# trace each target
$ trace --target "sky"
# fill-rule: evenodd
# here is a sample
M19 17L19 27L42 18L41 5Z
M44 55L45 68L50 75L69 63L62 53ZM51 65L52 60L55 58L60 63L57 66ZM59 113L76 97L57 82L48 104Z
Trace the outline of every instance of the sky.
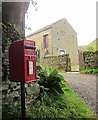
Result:
M96 39L96 4L97 0L36 0L37 4L36 6L37 10L37 12L32 4L29 5L28 12L27 10L28 16L26 13L25 21L26 25L31 28L31 30L27 30L26 28L25 34L26 36L36 31L45 26L55 22L63 18L66 18L70 25L73 27L77 34L78 45L80 46L89 44L91 42Z

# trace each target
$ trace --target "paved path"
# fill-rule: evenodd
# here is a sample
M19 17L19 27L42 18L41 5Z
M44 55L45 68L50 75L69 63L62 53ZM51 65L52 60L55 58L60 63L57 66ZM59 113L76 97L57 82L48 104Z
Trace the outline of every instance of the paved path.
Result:
M61 73L64 77L66 81L70 84L75 92L83 99L94 112L96 112L96 76L94 75L81 74L77 73L73 72L75 73Z

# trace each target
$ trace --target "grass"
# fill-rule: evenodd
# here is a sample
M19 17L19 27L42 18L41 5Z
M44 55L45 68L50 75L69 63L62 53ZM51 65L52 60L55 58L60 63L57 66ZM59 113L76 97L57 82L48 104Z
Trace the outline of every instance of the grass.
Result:
M59 73L65 73L66 71L65 70L57 69Z
M98 50L97 46L98 38L97 39L93 41L89 44L87 46L88 51L90 49L94 51L97 51Z
M80 46L80 51L92 51L93 52L98 51L97 42L98 44L98 37L97 39L93 41L87 45L83 46Z
M94 69L85 69L80 71L80 73L87 74L98 74L98 68Z
M66 100L69 110L70 115L74 118L91 118L95 117L91 110L90 109L85 103L85 102L80 99L76 94L77 93L73 92L69 85L66 83L66 87L64 91L65 91L64 94L64 96L63 96ZM66 89L67 87L67 91Z
M73 92L69 85L65 82L64 83L64 88L63 86L64 94L60 94L56 95L52 94L50 95L46 94L42 95L41 99L36 101L31 107L32 110L30 111L28 115L31 119L34 118L64 118L68 119L83 118L95 118L95 115L81 99Z

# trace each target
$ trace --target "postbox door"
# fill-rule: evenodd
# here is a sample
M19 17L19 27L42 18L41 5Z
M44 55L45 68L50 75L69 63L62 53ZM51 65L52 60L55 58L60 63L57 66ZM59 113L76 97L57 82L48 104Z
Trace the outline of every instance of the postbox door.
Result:
M25 75L25 81L26 83L34 81L36 81L36 65L35 58L34 57L30 58L31 57L25 57L25 71L26 75L25 73L26 77Z

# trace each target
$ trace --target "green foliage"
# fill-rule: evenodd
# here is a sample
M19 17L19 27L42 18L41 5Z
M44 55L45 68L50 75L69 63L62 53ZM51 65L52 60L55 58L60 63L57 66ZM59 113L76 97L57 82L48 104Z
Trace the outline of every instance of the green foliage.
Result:
M30 118L30 120L32 120L34 118L38 118L42 119L42 118L46 119L50 119L54 118L57 119L62 118L67 119L71 119L86 118L86 119L88 118L92 119L90 118L95 118L95 116L90 110L86 104L79 98L78 97L71 89L69 85L65 82L63 82L63 88L64 94L49 94L45 93L47 92L41 93L41 95L40 99L38 99L32 104L30 109L28 113L27 114L28 118Z
M97 42L98 44L98 37L97 39L91 42L90 44L83 46L80 47L80 51L92 51L93 52L98 51Z
M86 49L94 52L98 50L97 45L98 39L97 39L93 41L89 44L88 44L86 48L88 48Z
M28 117L29 115L31 119L34 118L51 118L49 119L54 118L62 118L63 114L65 114L63 110L63 112L60 111L64 109L64 106L66 109L66 101L65 103L62 101L63 102L59 101L59 99L57 97L52 95L50 96L46 94L44 94L41 99L40 101L36 101L31 107L31 112L28 113ZM40 114L35 114L38 113ZM32 114L33 112L33 116Z
M64 78L60 75L56 69L51 69L47 70L45 69L44 71L39 74L40 78L39 82L38 80L39 85L44 86L46 88L48 88L50 93L53 92L58 94L59 93L63 93L62 86L62 81L64 81Z
M87 49L87 51L92 51L93 53L94 49L92 46L88 46Z
M79 72L86 74L97 74L98 72L98 68L94 69L88 69L82 70Z
M9 103L10 104L4 104L3 102L2 111L2 120L19 120L20 117L21 119L21 112L20 103L16 105L14 103L13 105Z
M59 73L63 73L67 71L61 69L57 69Z

